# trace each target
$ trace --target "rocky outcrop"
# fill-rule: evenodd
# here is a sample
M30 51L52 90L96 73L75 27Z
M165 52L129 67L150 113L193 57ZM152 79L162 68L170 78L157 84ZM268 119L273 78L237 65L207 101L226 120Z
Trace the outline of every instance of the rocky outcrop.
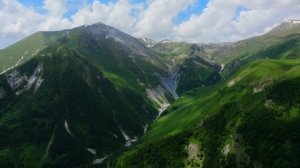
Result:
M179 76L180 78L178 71L174 71L169 74L169 76L165 77L159 76L161 83L161 84L164 88L175 100L179 98L178 94L176 93L177 87L179 80Z
M202 151L199 150L200 148L198 144L193 143L189 143L188 147L187 145L186 148L188 156L187 159L187 163L186 168L203 167L203 162L205 158L202 156L204 156Z
M253 93L258 93L264 91L265 89L266 88L272 84L273 83L273 79L271 77L266 79L265 79L259 82L253 86Z
M20 95L27 87L26 88L27 80L28 80L26 76L21 75L19 71L17 70L13 70L13 71L7 74L7 81L9 84L12 90L14 90L16 95Z
M9 84L11 88L15 93L17 95L19 95L23 93L24 91L29 90L32 88L34 88L34 92L38 91L37 90L41 85L43 81L42 77L41 79L42 66L40 63L35 69L32 75L28 76L26 74L22 74L16 69L12 71L6 75L7 79L7 81Z
M160 85L154 88L148 89L146 89L146 91L147 95L150 100L155 104L156 104L158 110L158 114L157 119L162 113L162 112L168 108L170 104L166 97L165 98L165 94L167 94L166 90Z

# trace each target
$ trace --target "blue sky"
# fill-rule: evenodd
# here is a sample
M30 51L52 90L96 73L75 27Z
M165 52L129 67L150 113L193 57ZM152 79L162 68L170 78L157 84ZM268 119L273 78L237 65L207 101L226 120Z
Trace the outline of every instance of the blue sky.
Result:
M0 0L0 49L4 48L29 35L37 31L47 31L67 29L86 24L92 24L98 22L103 22L135 37L147 37L159 41L163 39L169 39L175 41L204 42L221 42L236 41L265 33L287 19L300 19L300 5L299 0L237 0L233 1L219 0Z
M191 15L200 14L201 14L203 10L206 6L209 0L196 0L192 7L190 6L185 10L179 13L175 19L174 20L175 23L178 24L182 23L184 21L188 20ZM82 1L74 0L70 0L68 3L68 10L69 10L64 16L68 18L70 18L73 14L77 12L77 10L81 8L81 6L85 3L93 3L94 0L86 0ZM19 2L28 7L32 7L34 8L41 13L46 13L46 10L43 9L43 1L41 0L19 0ZM147 0L130 0L131 3L143 3L146 7L147 5ZM105 4L111 3L115 3L118 1L116 0L101 0L99 1Z
M178 16L176 17L175 22L177 24L179 24L183 22L184 21L188 20L191 15L198 15L202 13L206 6L208 2L208 0L198 0L194 5L189 7L187 10L180 12Z

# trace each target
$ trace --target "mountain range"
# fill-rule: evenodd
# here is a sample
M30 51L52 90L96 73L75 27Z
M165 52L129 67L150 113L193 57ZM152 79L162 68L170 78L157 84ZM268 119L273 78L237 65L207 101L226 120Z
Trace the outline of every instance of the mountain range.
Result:
M300 167L300 112L299 108L300 60L300 23L285 22L266 34L232 43L202 43L174 42L167 40L156 42L148 38L135 38L112 27L101 23L86 25L67 30L47 32L38 32L0 51L0 167L48 168L114 167L120 168L201 167Z

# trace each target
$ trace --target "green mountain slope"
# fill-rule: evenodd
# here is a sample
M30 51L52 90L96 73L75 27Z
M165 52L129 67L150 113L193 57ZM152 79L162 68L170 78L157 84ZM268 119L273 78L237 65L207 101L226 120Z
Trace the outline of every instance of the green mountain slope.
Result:
M296 23L285 22L280 25L264 35L255 37L237 42L232 44L228 44L221 47L211 54L211 58L216 60L219 63L225 66L221 74L225 77L227 77L239 68L248 63L254 60L259 59L271 59L288 58L292 58L299 55L300 51L300 40L299 36L300 30L300 24Z
M0 74L1 74L25 62L26 62L34 57L38 54L38 52L42 50L50 44L54 42L58 39L65 35L67 31L60 31L56 32L38 32L14 44L4 49L0 50Z
M234 43L214 44L194 44L182 42L173 42L166 40L154 44L150 39L136 39L114 28L100 23L56 32L39 32L7 48L0 51L0 124L0 167L62 167L137 167L171 167L300 167L299 130L299 97L300 71L299 48L299 24L285 23L265 35Z
M214 88L206 90L201 89L197 92L198 96L194 95L187 95L181 98L169 108L169 112L152 125L150 129L145 135L141 144L134 149L126 152L119 157L115 163L115 167L157 167L157 165L164 165L163 167L268 167L298 167L300 163L298 158L299 154L299 106L299 77L300 60L259 60L248 65L235 75L225 82Z
M167 63L169 73L173 76L173 80L175 84L175 88L176 92L180 95L184 92L192 89L198 87L203 86L201 87L209 86L215 84L221 80L219 72L222 67L206 57L204 51L197 45L185 42L172 42L166 41L168 42L160 42L150 49L161 55L159 56Z
M100 23L89 26L84 26L60 32L44 32L37 33L2 51L3 64L13 67L0 74L0 127L1 131L0 140L0 167L67 167L91 167L104 166L107 159L114 152L125 146L132 146L157 116L163 107L173 99L170 93L162 87L160 78L167 74L164 69L159 58L145 47L136 39L109 26ZM29 52L22 60L15 55L25 49ZM30 55L29 51L36 53ZM34 45L33 41L39 44Z
M156 111L150 103L146 96L133 89L122 90L118 90L110 80L100 71L73 51L63 48L60 44L60 47L54 46L47 48L43 52L51 52L51 55L47 56L39 55L25 64L1 76L0 88L3 93L0 100L1 107L0 110L1 147L0 154L4 162L0 161L1 166L8 167L65 167L65 165L72 167L81 167L84 165L91 165L98 160L109 156L111 152L115 151L126 144L130 145L131 141L143 134L145 125L149 124L156 116Z
M178 96L176 92L177 81L169 70L170 60L163 58L161 54L147 48L138 40L112 27L100 23L92 25L78 27L73 29L55 32L39 32L1 51L0 56L4 69L0 75L0 157L0 167L66 167L91 167L104 166L113 153L136 142L144 133L148 127ZM181 70L183 85L179 82L179 86L187 86L181 91L188 90L203 83L212 84L218 81L217 77L214 82L209 79L212 73L219 77L217 72L218 66L207 61L195 54L187 53L188 58L180 62ZM188 75L199 70L204 71L198 75L196 80L186 79ZM193 52L191 47L188 52ZM199 83L194 82L200 79Z

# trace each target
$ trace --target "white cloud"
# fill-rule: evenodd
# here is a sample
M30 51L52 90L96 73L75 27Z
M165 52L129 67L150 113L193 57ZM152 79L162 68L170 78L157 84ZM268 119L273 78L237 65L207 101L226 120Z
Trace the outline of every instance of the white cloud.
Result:
M175 25L174 21L173 21L178 14L189 6L195 2L195 0L175 0L177 1L171 0L173 1L167 0L151 0L150 2L149 0L148 8L142 13L142 17L141 18L138 22L136 26L137 32L133 34L137 36L141 36L150 37L155 39L164 38L169 38L168 36L172 35L172 30Z
M43 8L47 10L51 15L62 15L67 12L67 9L65 5L67 1L68 0L44 0Z
M15 0L0 0L0 21L1 19L0 26L0 37L10 37L14 38L18 36L23 36L33 32L34 31L36 31L36 22L42 20L42 15L41 15L37 13L31 8L27 8Z
M68 13L68 8L66 7L68 0L44 0L43 5L43 7L48 13L44 15L44 19L43 21L38 23L38 30L46 31L49 30L58 30L62 29L71 28L72 23L66 18L64 18L64 15L67 11Z
M115 3L111 3L105 4L100 2L102 1L95 0L92 4L87 4L75 14L72 17L73 26L77 26L85 24L90 24L101 21L102 22L122 30L131 34L134 30L135 23L137 22L138 16L136 16L136 12L139 13L142 9L142 5L140 4L132 4L127 0L120 0Z
M71 27L71 23L65 18L63 18L63 14L68 11L65 6L66 0L63 1L59 0L44 0L44 7L48 12L44 14L37 12L34 8L25 6L16 0L0 0L0 38L1 40L0 45L0 49L19 40L24 37L37 31L46 30L57 30Z
M16 0L0 0L0 48L9 44L13 41L19 40L25 36L40 30L57 30L69 28L82 25L95 23L100 21L117 28L125 32L138 37L149 37L157 40L161 40L165 38L172 40L180 40L198 42L208 42L233 41L264 33L272 28L287 18L300 18L300 5L299 0L233 0L229 1L219 0L210 0L207 6L201 14L194 14L187 20L179 24L174 22L180 13L195 3L202 0L146 0L146 2L132 2L132 0L117 0L113 2L105 3L100 0L93 0L90 4L83 0L81 2L73 0L44 0L41 8L45 10L41 12L31 7L25 6ZM78 10L71 16L65 16L70 10L70 4L77 3Z
M194 15L188 20L174 28L174 36L179 40L201 41L210 42L230 41L234 41L249 37L256 35L262 34L269 30L280 23L287 18L294 18L298 15L300 8L299 0L284 0L286 1L278 0L234 0L230 1L216 0L211 0L201 15ZM240 7L248 10L243 10L238 14L236 13Z
M45 16L43 21L38 23L38 29L36 30L45 31L56 30L60 30L64 29L71 28L72 23L67 19L62 17L63 16L53 15L48 15L50 16Z
M189 6L195 2L195 0L179 0L175 1L163 0L150 0L146 5L142 3L132 3L128 0L120 0L115 3L111 3L105 4L100 1L96 0L91 4L87 4L75 14L72 17L73 26L77 26L85 24L91 24L100 21L104 23L112 26L138 37L150 37L156 39L166 38L172 36L172 31L175 24L173 21L178 14Z

